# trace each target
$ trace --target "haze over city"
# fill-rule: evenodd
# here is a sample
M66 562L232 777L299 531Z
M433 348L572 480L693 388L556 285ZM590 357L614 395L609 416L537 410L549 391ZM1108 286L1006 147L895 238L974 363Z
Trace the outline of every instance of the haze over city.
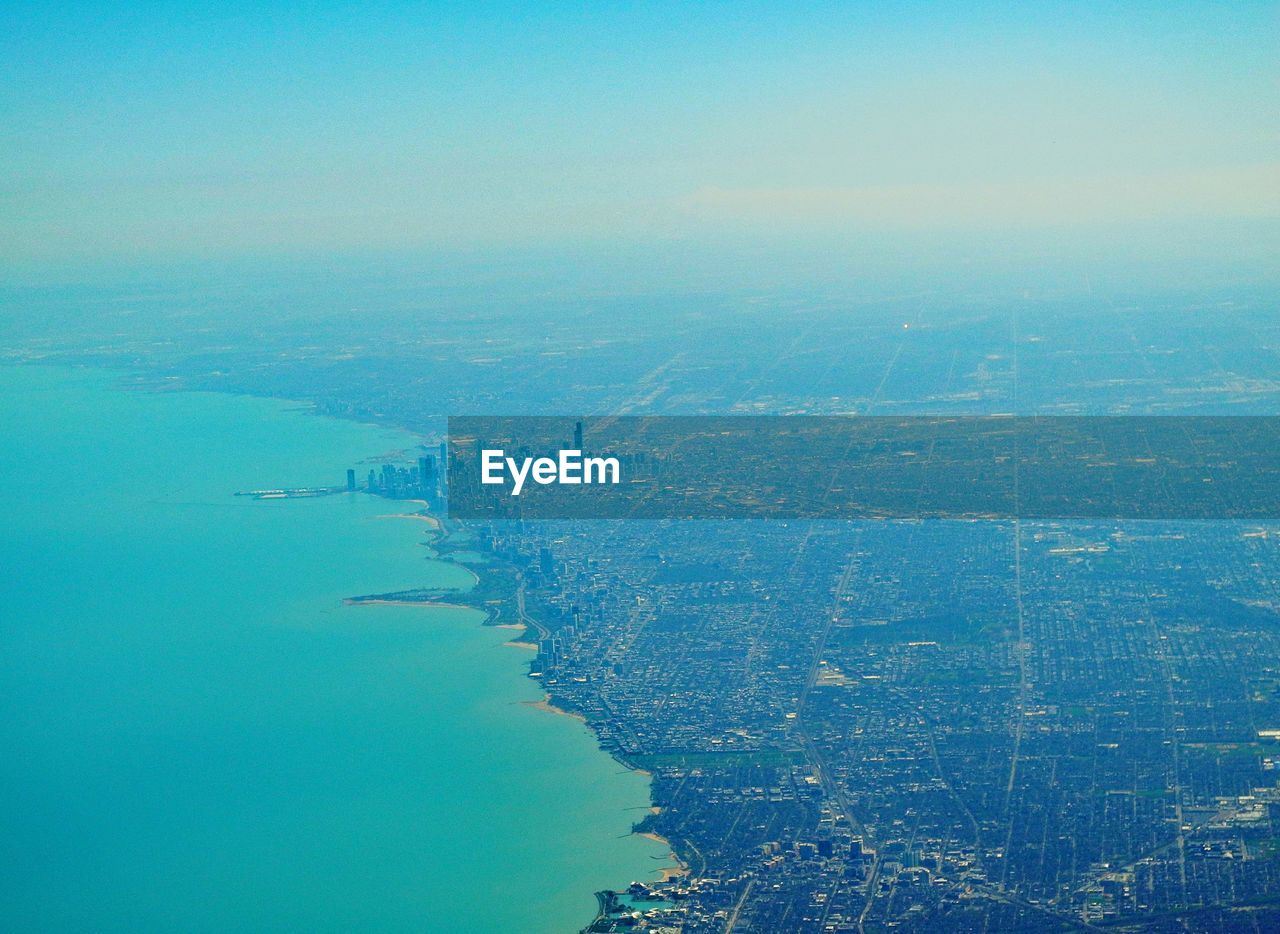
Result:
M1238 934L1280 929L1280 14L1277 3L433 3L229 2L0 4L0 836L0 930L28 932L240 930L570 934L1055 934L1079 930Z

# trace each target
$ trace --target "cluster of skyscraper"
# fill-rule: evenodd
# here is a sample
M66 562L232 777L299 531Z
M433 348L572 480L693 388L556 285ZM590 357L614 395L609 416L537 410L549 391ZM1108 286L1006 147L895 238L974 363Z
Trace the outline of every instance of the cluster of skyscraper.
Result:
M447 461L447 446L442 443L438 454L425 454L418 457L416 466L399 466L389 463L381 465L380 469L369 469L363 486L358 482L356 470L351 468L346 471L346 489L350 492L361 490L386 497L406 499L419 498L437 502L443 498L445 486L444 465Z

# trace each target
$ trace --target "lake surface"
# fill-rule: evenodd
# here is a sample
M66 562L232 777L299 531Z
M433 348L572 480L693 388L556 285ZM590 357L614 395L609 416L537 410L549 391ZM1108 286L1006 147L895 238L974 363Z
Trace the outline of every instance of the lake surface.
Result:
M469 581L462 568L426 558L423 522L388 517L398 505L359 494L268 502L231 495L242 488L340 484L347 468L414 445L408 434L314 416L293 404L210 394L125 392L110 373L52 368L0 367L0 876L0 917L5 930L258 930L575 931L594 915L593 891L651 877L665 862L665 847L627 832L648 803L648 783L601 753L583 724L527 706L542 693L525 675L528 654L504 643L513 631L481 627L479 613L465 609L342 605L344 596Z

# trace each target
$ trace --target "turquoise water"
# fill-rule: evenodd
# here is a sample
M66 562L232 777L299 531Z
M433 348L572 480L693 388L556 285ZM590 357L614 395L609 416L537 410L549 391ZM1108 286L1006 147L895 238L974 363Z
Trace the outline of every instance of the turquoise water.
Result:
M7 930L281 930L574 931L592 917L595 890L653 876L665 848L626 832L648 802L646 781L601 754L585 726L526 706L542 695L524 673L528 655L503 643L512 633L479 626L479 614L464 609L342 605L347 595L468 581L464 570L425 558L422 522L385 517L395 505L360 495L264 502L229 495L240 488L338 483L347 465L413 444L407 434L317 417L277 402L197 393L151 394L119 391L110 375L89 371L0 367L0 825L0 924Z

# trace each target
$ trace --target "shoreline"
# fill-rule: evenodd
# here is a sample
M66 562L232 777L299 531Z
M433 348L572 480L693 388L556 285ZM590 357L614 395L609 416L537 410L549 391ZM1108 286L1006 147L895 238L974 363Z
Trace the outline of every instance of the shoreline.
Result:
M633 831L632 834L666 847L667 853L665 859L669 864L656 869L659 884L690 876L689 867L678 855L668 839L652 831ZM412 600L381 598L346 598L343 602L347 606L368 605L412 606L461 609L477 609L464 604L438 600ZM450 533L441 519L424 511L413 513L391 513L377 517L406 519L428 523L434 535L431 546L448 538ZM548 692L541 700L521 702L523 706L543 712L572 719L591 729L590 721L584 715L556 706L551 700L551 696ZM649 814L656 816L662 809L652 804L652 772L628 763L609 753L610 758L649 780ZM483 583L477 571L445 554L434 553L435 560L445 561L468 572L477 587ZM492 621L495 617L491 610L482 626L528 632L530 627L522 623L497 623ZM503 646L537 652L539 644L521 639L512 639L502 643ZM422 506L425 511L431 505L423 500L408 500Z
M440 555L433 547L448 538L449 532L442 519L427 512L431 504L425 500L405 500L404 502L418 504L422 506L422 511L411 513L391 513L378 516L377 518L402 519L425 522L429 524L434 535L428 546L432 548L434 558L441 561L445 561L462 570L471 576L473 587L479 587L483 582L478 572L463 562L455 560L447 555Z
M280 398L269 394L202 383L199 375L164 375L130 361L115 367L95 360L91 362L25 358L3 361L17 366L107 373L112 376L114 388L126 392L153 393L182 393L250 399L302 412L309 417L347 422L382 430L395 430L422 440L426 437L420 431L400 425L392 419L322 411L314 400ZM343 605L397 605L476 610L487 616L479 625L524 630L530 628L521 623L499 622L501 609L441 600L364 599L348 597L342 600ZM386 513L372 518L400 518L427 523L432 537L429 548L453 534L441 518L425 512ZM557 707L547 700L522 702L533 708L579 720L590 729L590 723L585 717ZM672 850L669 857L676 866L660 868L661 882L689 874L684 864ZM480 574L464 563L436 553L434 559L449 562L468 571L478 586L483 584ZM610 753L604 754L628 770L651 779L652 772L634 766ZM414 499L400 501L430 508L426 501ZM669 845L655 834L646 834L647 839ZM648 795L652 812L652 782L648 781Z
M442 531L442 525L439 519L428 514L422 513L394 513L390 514L386 514L375 517L381 519L407 519L427 522L435 531Z
M268 868L248 881L254 901L301 896L303 924L324 924L324 907L308 896L315 876L273 880L269 859L280 850L299 867L357 819L375 832L360 834L334 860L344 871L323 895L395 927L420 922L423 912L447 929L467 929L459 917L475 899L486 917L521 927L531 917L557 930L578 930L591 916L592 889L645 878L655 847L613 839L627 830L626 805L648 801L640 783L609 783L612 765L575 729L532 719L502 703L541 696L523 676L529 658L485 650L521 633L483 634L483 616L368 611L366 616L340 612L356 602L475 609L451 598L392 601L344 600L369 580L443 582L466 589L466 578L428 560L422 545L436 526L366 523L386 506L348 496L279 508L229 500L245 454L230 442L200 459L210 495L181 498L182 528L199 531L176 544L162 522L149 523L164 556L176 575L206 569L211 555L236 583L227 594L209 591L210 619L223 620L230 602L247 639L210 646L195 626L169 627L163 600L119 601L119 618L136 627L138 647L168 653L171 634L204 665L166 669L159 654L154 672L180 680L175 702L194 729L211 731L214 749L225 737L187 689L193 685L233 697L258 682L219 678L220 651L236 665L248 646L255 664L278 659L271 688L289 703L264 707L261 722L307 740L268 751L288 764L287 795L268 804L286 835L239 820L238 803L221 793L235 784L237 756L214 756L192 776L163 749L172 736L132 697L123 711L157 739L139 747L139 760L163 777L171 765L198 803L197 827L236 843L240 857ZM239 402L213 399L186 409L167 400L117 399L114 388L71 376L68 399L103 397L104 412L160 412L167 418L145 422L155 438L127 476L143 476L172 454L174 462L192 463L187 430L210 419L239 419L273 445L275 473L325 463L337 451L358 447L362 433L340 425L299 427L285 414L278 433L272 409L242 417ZM448 852L486 836L503 857L531 867L519 886L505 884L500 863L473 878ZM162 823L138 822L126 834L143 842L136 855L127 851L108 887L146 897L146 837L167 833ZM348 734L358 750L370 735L393 752L348 775L342 759ZM319 823L306 797L337 795L360 804L360 813L325 813ZM256 731L233 731L233 749L258 762L263 739ZM548 816L552 839L521 832L521 819L534 810ZM48 799L74 820L76 787L54 785ZM146 509L153 489L121 485L121 501ZM149 789L112 784L103 796L144 801ZM385 875L375 863L389 852L413 874ZM484 888L497 882L507 905L484 907ZM252 920L257 904L228 905L229 917ZM268 800L274 789L250 781L247 794ZM472 532L468 526L450 538L448 547L462 546ZM144 434L118 432L122 452ZM477 782L472 762L497 766ZM263 530L264 535L222 534L226 528ZM199 836L177 842L184 858ZM404 782L405 764L425 781ZM45 386L20 374L13 385ZM169 517L173 507L162 499L155 512ZM29 588L31 606L50 604ZM442 763L440 749L460 754ZM75 656L64 659L77 679ZM389 895L384 876L399 888Z
M665 859L669 864L656 869L659 884L690 876L689 866L678 856L669 840L654 832L633 830L632 834L668 848ZM478 609L469 605L439 600L414 600L374 597L369 599L348 598L343 602L348 605L386 605L440 607L466 609ZM415 513L390 513L378 518L398 518L429 522L434 535L429 548L449 538L450 531L441 519L424 511ZM550 694L546 693L541 700L520 702L523 706L557 716L567 717L591 729L591 725L586 716L560 707L552 703ZM661 809L652 804L652 772L629 763L610 753L605 754L631 772L639 774L648 780L650 805L645 809L651 816L660 813ZM519 631L523 634L530 631L528 624L512 622L494 622L499 616L491 609L482 625L494 628ZM467 571L472 577L476 586L483 584L480 574L470 567L452 558L448 552L440 554L432 548L435 560L446 561ZM536 652L539 647L537 643L518 638L514 638L501 644L507 647ZM408 500L422 506L424 510L430 508L430 504L422 500Z
M669 840L656 833L648 831L639 831L634 834L668 847L668 857L675 865L664 867L656 871L660 872L660 882L666 882L689 875L689 868L684 862L680 860Z
M522 704L533 709L550 713L554 715L568 717L586 725L588 724L586 717L580 714L566 710L555 705L550 701L550 695L547 695L543 700L535 701L523 701Z

